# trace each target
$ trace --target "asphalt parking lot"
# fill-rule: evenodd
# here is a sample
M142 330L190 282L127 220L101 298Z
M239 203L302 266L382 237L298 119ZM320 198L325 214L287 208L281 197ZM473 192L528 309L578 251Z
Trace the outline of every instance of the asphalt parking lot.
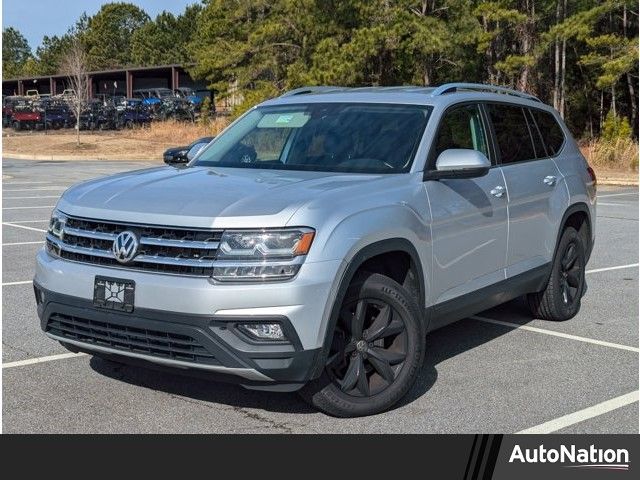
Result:
M600 187L596 245L586 274L589 288L578 316L567 322L553 323L532 319L518 300L439 330L428 337L427 357L417 383L398 408L384 414L360 419L335 419L310 409L297 395L248 391L241 387L126 366L83 355L72 355L40 331L31 284L36 251L41 247L50 212L65 187L84 179L147 166L141 163L109 162L41 162L4 159L3 163L2 274L3 432L8 433L96 432L210 433L369 433L486 433L497 432L638 433L638 189L634 187Z

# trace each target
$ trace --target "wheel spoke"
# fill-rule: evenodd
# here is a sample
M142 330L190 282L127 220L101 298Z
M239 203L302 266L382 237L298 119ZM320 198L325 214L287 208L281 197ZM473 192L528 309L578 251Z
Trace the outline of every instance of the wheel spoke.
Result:
M373 341L378 338L382 332L386 329L390 322L392 315L392 308L388 305L383 306L379 312L371 326L363 333L363 338L368 341Z
M564 303L569 303L570 299L570 295L567 282L563 280L562 283L561 287L562 291L562 295Z
M359 372L359 368L362 363L361 355L354 356L356 357L351 357L349 365L343 379L339 382L341 389L345 392L352 390L355 386L358 380Z
M358 340L362 338L362 334L368 303L366 300L359 300L356 306L356 309L351 322L350 328L352 338Z
M397 352L389 350L384 349L379 347L372 347L367 350L367 352L370 356L379 360L387 363L391 365L395 365L402 362L406 358L406 353L402 352Z
M564 271L569 270L573 265L577 257L576 249L574 244L571 244L567 250L563 259L562 263L562 267Z
M330 367L337 363L341 357L341 352L336 352L328 357L326 364L327 367Z
M378 374L389 384L393 382L395 375L393 370L388 362L382 360L375 357L372 354L369 358L370 362Z
M358 375L357 384L356 386L359 392L364 396L369 396L370 394L369 382L367 376L366 371L363 360L361 355L358 355L357 359L359 360Z
M567 281L570 286L576 288L579 286L580 280L581 272L579 268L574 268L568 272L567 277Z

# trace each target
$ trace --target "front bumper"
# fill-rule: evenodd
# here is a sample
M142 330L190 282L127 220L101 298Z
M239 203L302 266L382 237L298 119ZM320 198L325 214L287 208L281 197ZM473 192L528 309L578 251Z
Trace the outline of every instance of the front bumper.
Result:
M249 387L280 385L285 389L296 389L308 381L319 360L324 334L327 303L332 294L333 283L339 263L325 262L304 265L293 281L246 285L217 284L206 278L186 277L111 269L57 259L42 250L38 254L34 283L41 326L47 335L81 351L140 360L178 369L222 374ZM136 287L134 312L128 313L101 309L92 305L94 277L99 275L135 280ZM261 321L280 322L287 337L287 342L258 342L243 335L236 329L236 324Z

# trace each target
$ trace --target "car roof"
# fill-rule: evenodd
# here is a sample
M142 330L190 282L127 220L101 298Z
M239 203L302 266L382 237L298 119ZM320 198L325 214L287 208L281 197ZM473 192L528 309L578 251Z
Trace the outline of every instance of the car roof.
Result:
M263 106L314 103L378 103L444 106L465 101L487 101L504 102L522 105L533 106L547 110L553 109L544 104L534 95L508 88L494 85L466 83L450 83L435 87L407 86L381 87L360 87L356 88L328 86L310 87L304 87L287 92L281 96L262 103Z

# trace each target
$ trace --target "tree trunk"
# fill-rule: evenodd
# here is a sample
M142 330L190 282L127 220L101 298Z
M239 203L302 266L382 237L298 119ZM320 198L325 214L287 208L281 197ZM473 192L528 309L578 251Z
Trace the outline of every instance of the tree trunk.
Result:
M554 58L554 78L553 101L553 105L555 109L559 111L560 107L559 100L560 72L560 43L558 38L555 39ZM560 23L561 5L560 0L557 0L556 7L556 25Z
M560 95L560 107L559 111L562 119L566 118L565 117L565 102L566 70L566 39L562 39L561 60L561 72Z

